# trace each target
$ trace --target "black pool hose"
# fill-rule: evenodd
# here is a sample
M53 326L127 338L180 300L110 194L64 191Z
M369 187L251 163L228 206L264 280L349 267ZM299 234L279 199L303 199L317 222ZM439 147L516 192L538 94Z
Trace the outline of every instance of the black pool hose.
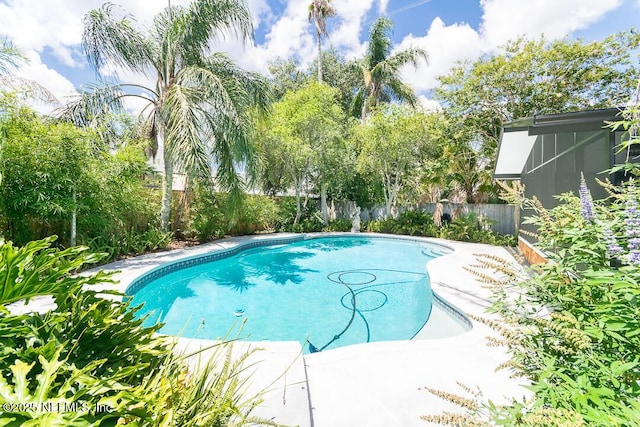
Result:
M356 307L356 296L351 287L339 279L341 284L343 284L348 289L351 294L352 310L351 317L347 325L340 333L336 335L326 344L320 348L318 348L309 341L309 351L312 353L318 352L323 350L340 338L350 327L353 322L357 310ZM327 277L330 281L331 280L328 275Z
M319 348L309 341L309 352L314 353L322 351L337 340L349 329L353 322L357 312L363 319L367 327L367 342L369 341L370 337L369 327L365 317L356 307L356 294L353 290L350 285L359 285L371 283L377 280L377 276L372 273L365 271L363 272L372 276L373 280L361 284L354 283L348 284L342 280L342 276L347 273L362 272L362 270L351 270L345 271L339 273L337 280L331 277L331 276L340 272L334 272L327 275L327 279L335 283L341 284L347 288L351 294L352 310L351 317L346 327L338 334L333 337L333 339L323 346ZM377 271L398 272L423 276L426 274L408 271L387 269L370 269L370 271Z

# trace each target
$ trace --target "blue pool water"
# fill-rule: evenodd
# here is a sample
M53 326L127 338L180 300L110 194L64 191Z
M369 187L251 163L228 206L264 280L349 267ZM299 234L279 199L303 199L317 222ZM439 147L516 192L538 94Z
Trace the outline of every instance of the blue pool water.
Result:
M428 261L449 251L442 246L411 240L350 236L314 238L285 244L254 247L224 258L179 269L155 278L133 293L133 305L144 304L139 316L150 315L145 321L147 325L164 322L161 333L191 338L215 339L227 336L231 329L244 323L240 338L256 341L300 341L306 350L310 349L309 343L318 350L365 342L410 339L423 327L430 315L433 297L425 266Z

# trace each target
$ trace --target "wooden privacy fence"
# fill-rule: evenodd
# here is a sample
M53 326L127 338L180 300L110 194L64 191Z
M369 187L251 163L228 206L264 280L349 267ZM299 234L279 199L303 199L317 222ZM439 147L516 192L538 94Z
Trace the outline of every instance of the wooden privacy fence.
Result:
M466 214L472 212L487 219L492 230L500 234L517 236L517 232L519 228L520 216L519 208L515 205L499 204L483 204L449 203L444 202L443 205L443 211L455 217L456 214ZM356 210L356 206L354 202L340 202L342 203L332 204L329 214L330 219L353 219ZM366 221L375 220L384 217L385 209L383 206L376 206L372 208L360 208L360 221ZM436 203L426 203L418 206L408 207L398 207L396 211L395 216L405 211L414 210L418 210L433 214L436 208Z

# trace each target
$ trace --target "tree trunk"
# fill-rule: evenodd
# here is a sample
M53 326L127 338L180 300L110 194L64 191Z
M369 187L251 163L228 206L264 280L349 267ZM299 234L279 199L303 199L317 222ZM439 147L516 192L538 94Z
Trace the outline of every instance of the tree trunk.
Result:
M173 181L173 168L172 159L165 145L163 150L164 166L164 173L162 181L162 198L160 216L160 223L161 229L165 232L169 231L169 226L171 205Z
M391 197L388 197L385 204L385 219L388 219L392 217L392 211L391 213L392 207L392 202Z
M466 191L465 189L466 195L466 199L467 203L474 203L474 188L473 190L474 185L472 184L470 185L468 185Z
M321 187L321 213L324 226L328 224L328 219L327 198L327 191L326 184L322 184Z
M361 124L363 124L364 125L366 121L367 109L367 98L366 98L363 100L363 104L361 114ZM365 92L365 97L366 97L366 93Z
M70 246L76 246L77 242L77 216L76 195L76 191L74 188L73 193L73 207L71 219L70 230Z
M296 217L295 217L293 225L297 224L300 218L302 213L301 210L301 203L300 186L297 181L296 183L295 181L296 204Z
M386 201L385 199L386 204L385 209L386 207L386 215L385 219L394 218L392 210L393 206L394 208L395 201L400 189L398 175L396 175L392 182L390 176L386 181L388 188L384 191L388 194L385 195Z
M392 197L391 189L387 182L385 182L385 187L383 190L385 201L385 208L384 219L388 219L391 213Z
M321 45L321 36L318 32L317 35L317 39L318 57L318 61L317 74L318 82L321 83L323 78L322 69L322 57L321 52L322 54Z
M390 210L391 210L395 207L400 188L399 175L400 174L396 174L394 180L394 184L392 188L392 191L390 199L391 201L391 205ZM391 213L394 220L397 216L397 209L395 213L396 214Z
M177 203L177 208L173 220L173 229L178 233L177 236L181 238L184 237L183 233L189 219L193 193L191 181L192 182L191 175L186 174L184 181L184 185L182 193Z
M390 178L385 173L383 176L383 194L385 201L385 208L384 219L388 219L390 214L391 206L391 185Z

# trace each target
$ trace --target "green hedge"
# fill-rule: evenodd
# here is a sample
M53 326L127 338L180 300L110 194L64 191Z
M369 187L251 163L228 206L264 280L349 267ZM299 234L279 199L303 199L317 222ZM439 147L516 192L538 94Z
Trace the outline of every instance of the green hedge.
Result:
M434 237L452 240L474 242L508 246L515 246L516 240L514 236L508 235L501 235L488 229L482 219L472 212L454 219L451 223L438 226L434 225L433 215L422 211L406 211L399 215L397 219L381 219L369 221L363 225L363 231L417 236Z

